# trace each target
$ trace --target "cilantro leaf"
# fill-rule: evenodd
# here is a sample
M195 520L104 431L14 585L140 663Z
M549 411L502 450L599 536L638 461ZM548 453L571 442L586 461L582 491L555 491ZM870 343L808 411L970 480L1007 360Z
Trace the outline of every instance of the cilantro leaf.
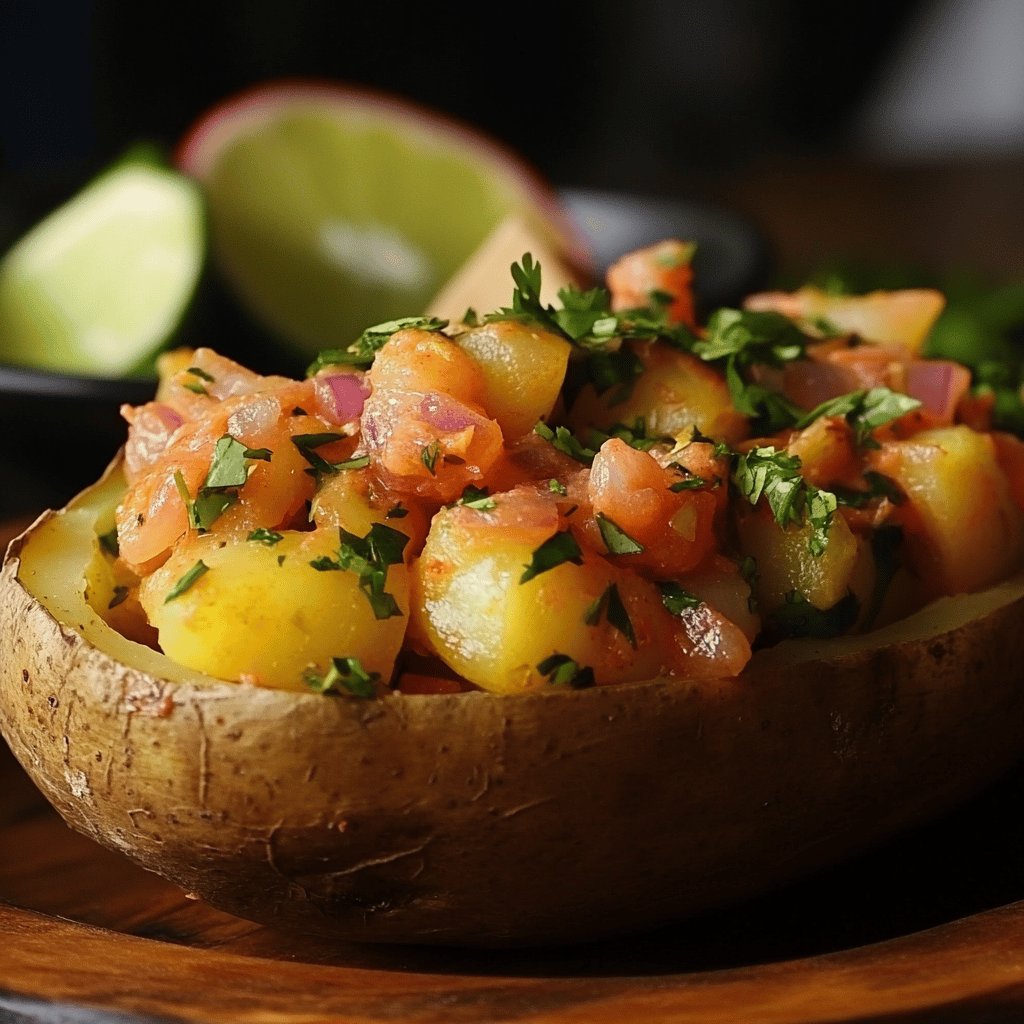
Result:
M534 432L547 441L557 450L586 465L591 465L597 452L585 446L565 427L559 426L553 430L542 421L538 421L534 428Z
M269 546L273 546L283 540L283 535L276 531L261 527L251 530L247 537L247 540Z
M129 592L129 588L124 585L115 585L113 589L112 596L108 604L108 610L115 608L127 599Z
M486 488L480 489L470 485L465 487L461 496L456 504L482 511L489 511L497 508L497 502L489 493Z
M763 496L767 500L777 524L784 529L791 524L801 526L809 521L813 527L808 546L814 556L820 556L828 544L828 534L837 505L836 496L830 492L820 490L807 482L800 473L800 458L769 446L752 449L738 457L732 478L740 494L754 507Z
M320 674L314 666L307 669L303 676L304 681L310 689L319 694L345 694L366 699L376 697L376 682L381 678L379 673L366 671L358 658L353 657L331 658L331 663L326 673Z
M313 567L321 571L335 569L356 572L360 588L366 597L377 619L385 619L403 614L395 599L386 589L388 566L402 562L404 549L410 539L406 534L380 523L374 523L365 537L360 537L343 529L339 529L340 543L336 562L326 557L317 560Z
M634 628L624 603L619 592L617 584L611 583L605 590L589 607L584 616L584 620L587 625L594 626L598 625L603 612L609 624L624 634L632 647L637 649L637 641Z
M200 559L174 584L164 599L164 605L179 597L192 587L197 580L208 571L209 567Z
M432 476L436 476L436 465L440 452L440 442L436 440L421 448L421 461L425 467Z
M531 560L520 577L519 583L522 584L566 562L581 566L583 559L581 550L570 530L557 532L541 544L532 554Z
M801 430L822 417L844 417L854 429L856 442L860 447L870 442L871 432L876 428L892 421L921 406L922 402L907 395L882 387L876 387L869 390L859 390L825 401L799 419L793 426Z
M701 599L675 582L667 581L658 584L663 605L672 615L681 615L684 611L696 608L702 603Z
M345 438L344 434L336 432L322 432L316 433L292 435L291 441L302 456L310 465L310 469L306 471L318 479L324 474L333 475L344 469L363 468L359 465L346 464L362 460L347 460L337 463L332 463L319 454L315 449Z
M597 524L603 540L609 553L620 555L629 555L638 554L644 551L644 546L629 535L612 520L602 513L596 515Z
M556 652L538 663L536 667L542 676L548 677L551 685L561 686L568 685L575 689L586 688L593 686L595 682L595 676L593 668L582 666L569 656Z
M119 556L119 544L117 530L115 525L110 531L98 535L98 540L103 551L115 558Z
M372 364L378 351L400 330L412 328L438 333L448 326L448 321L432 317L406 317L378 324L366 329L354 342L344 349L329 349L321 351L307 369L306 374L310 378L320 371L331 366L344 365L367 367Z
M408 514L408 509L405 508L399 500L385 515L385 519L398 519L405 518Z

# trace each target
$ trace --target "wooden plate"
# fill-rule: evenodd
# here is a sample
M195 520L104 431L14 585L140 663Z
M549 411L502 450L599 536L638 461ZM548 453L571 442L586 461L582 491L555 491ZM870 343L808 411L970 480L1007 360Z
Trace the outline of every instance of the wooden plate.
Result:
M1024 1014L1024 770L1020 769L959 812L845 866L727 912L646 934L574 948L489 952L331 944L276 932L211 909L123 858L66 829L4 749L0 754L0 1021L240 1021L438 1024L512 1020L524 1024L765 1021L1017 1022Z

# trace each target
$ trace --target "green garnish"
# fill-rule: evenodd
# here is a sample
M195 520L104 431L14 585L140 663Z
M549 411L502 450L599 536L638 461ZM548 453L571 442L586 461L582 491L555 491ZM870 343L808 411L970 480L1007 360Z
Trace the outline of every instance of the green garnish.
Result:
M725 377L733 404L739 412L754 418L753 433L773 433L794 423L802 412L783 396L760 384L748 380L749 369L756 364L778 368L791 361L803 358L809 339L786 317L771 311L753 311L724 308L715 312L708 321L707 337L693 345L693 353L708 362L724 362Z
M854 508L862 508L880 498L886 498L895 504L902 504L906 499L906 495L894 481L874 471L866 471L863 475L864 480L868 483L868 488L863 490L834 486L833 491L836 496L838 504Z
M181 382L181 386L187 390L196 394L204 396L208 396L209 393L203 384L198 381L187 380Z
M248 541L256 542L268 546L273 546L280 542L283 538L282 533L265 528L259 527L250 532L247 537Z
M566 654L554 653L536 665L537 669L542 676L547 677L551 685L561 686L568 685L575 689L587 688L593 686L595 682L595 677L593 668L582 666Z
M101 547L108 554L115 558L119 556L119 544L117 530L116 526L105 533L98 535L98 540Z
M385 515L385 519L398 519L405 518L408 514L408 510L398 501Z
M436 440L422 448L421 453L421 461L431 475L436 477L436 464L440 451L440 442Z
M567 496L567 488L558 479L553 478L549 480L548 488L550 492L563 496Z
M566 562L578 565L582 564L582 552L571 532L569 530L557 532L545 541L533 552L529 565L525 566L519 581L522 584Z
M557 427L553 430L540 420L534 427L534 432L547 441L557 450L586 465L591 465L597 452L585 446L566 428L561 426Z
M598 513L596 517L597 523L603 540L609 553L620 555L630 555L642 553L645 547L630 536L612 520L602 513Z
M591 431L590 444L595 449L599 449L605 441L614 438L622 441L636 450L648 452L657 445L675 445L675 438L668 435L648 435L646 423L642 417L637 417L631 427L619 423L615 424L606 432L595 429Z
M486 488L482 489L470 485L463 489L462 497L455 504L482 511L489 511L497 508L497 503Z
M699 607L703 603L701 599L675 582L667 581L658 584L663 605L672 615L679 615L686 611Z
M920 401L909 396L883 387L877 387L869 390L859 390L825 401L799 419L793 426L801 430L822 417L844 417L854 430L856 445L878 447L871 437L872 430L922 406Z
M624 603L619 592L617 584L612 583L605 590L599 598L591 604L584 616L585 624L593 626L598 625L603 611L609 624L625 635L632 648L637 649L637 643L634 628Z
M809 521L813 529L808 545L813 555L820 556L828 544L828 534L837 505L836 496L830 492L820 490L807 482L800 473L800 458L769 446L752 449L737 458L732 478L741 495L752 505L756 505L762 496L766 499L779 526L784 529L791 524L800 526Z
M175 583L164 599L164 605L179 597L192 587L195 582L210 569L202 560L199 560Z
M378 351L387 343L394 334L403 329L412 328L438 333L448 326L448 321L430 317L406 317L378 324L364 330L357 340L344 349L329 349L321 351L307 369L306 374L310 378L320 371L331 366L340 365L367 367L372 364Z
M185 372L200 379L201 380L210 383L215 382L215 377L196 365L188 368Z
M129 587L122 585L116 585L113 589L113 594L108 606L108 610L116 607L125 601L129 592Z
M339 528L340 542L337 558L322 556L311 561L310 566L318 571L351 571L357 574L360 587L370 604L377 619L385 619L403 614L394 597L385 591L388 566L402 562L404 549L410 539L406 534L380 523L374 523L363 538Z
M313 667L307 669L303 676L304 681L309 688L319 694L346 694L361 698L372 698L376 696L375 683L381 678L379 673L366 671L358 658L352 657L337 658L331 658L331 663L326 673L321 674Z
M317 453L315 449L345 438L346 435L335 432L321 432L308 434L293 435L291 441L302 456L311 466L306 472L318 479L324 474L333 475L343 469L362 467L347 465L344 463L360 460L345 460L339 463L332 463Z

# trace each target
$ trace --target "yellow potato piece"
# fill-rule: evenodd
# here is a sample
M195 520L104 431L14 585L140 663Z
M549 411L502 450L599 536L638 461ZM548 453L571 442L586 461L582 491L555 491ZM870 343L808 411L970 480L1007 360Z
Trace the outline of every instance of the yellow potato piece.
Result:
M546 419L552 411L563 383L570 352L570 343L552 333L514 321L498 321L469 330L454 339L479 364L484 376L484 404L489 415L498 421L507 442L531 432L538 420Z
M911 535L910 540L918 544L918 572L936 584L936 592L959 593L982 589L1005 577L1008 567L1019 563L1022 547L1022 517L1010 495L1007 479L998 465L991 437L962 425L921 431L908 440L888 443L885 448L899 457L885 460L885 472L893 476L902 487L923 528L923 537Z
M408 577L404 564L389 566L385 590L394 596L403 614L378 621L353 571L317 571L309 563L320 556L337 557L338 532L326 529L307 533L287 533L273 547L239 537L226 542L214 536L202 536L179 548L164 566L144 581L139 597L159 635L161 648L169 657L186 666L223 679L248 681L269 687L299 691L308 690L303 674L311 667L324 673L333 657L356 657L367 671L389 678L407 625ZM209 569L179 596L167 600L171 590L201 560Z

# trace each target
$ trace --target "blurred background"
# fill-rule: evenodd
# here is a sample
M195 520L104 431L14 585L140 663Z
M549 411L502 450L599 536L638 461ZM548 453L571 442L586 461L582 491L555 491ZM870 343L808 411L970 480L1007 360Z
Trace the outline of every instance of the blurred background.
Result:
M504 6L320 0L211 0L160 5L128 0L0 0L0 252L130 145L148 139L171 149L202 113L235 92L271 79L325 77L398 93L480 128L518 151L555 185L665 198L737 212L764 240L751 287L839 279L854 289L919 284L1019 282L973 323L1003 344L1008 327L1024 317L1024 0L869 0L840 6L800 0L601 0ZM62 502L91 477L124 432L116 411L124 391L106 393L104 439L59 475L41 473L35 452L2 443L0 463L14 484L0 495L0 516ZM0 384L0 431L30 415L52 422L57 439L69 429L17 380ZM55 399L74 427L95 416ZM973 284L961 293L976 311L985 292Z
M0 6L0 60L5 82L0 103L0 171L7 181L78 180L141 137L173 144L201 111L247 85L279 76L328 76L399 92L483 128L520 151L555 183L711 197L741 208L762 224L788 267L843 249L898 258L954 260L1003 271L1020 270L1024 205L1019 161L1024 155L1024 4L1017 0L882 0L837 6L803 0L606 0L507 7L397 3L344 4L325 0L216 0L167 6L124 0L69 0L58 5L6 0ZM833 202L823 223L821 193L831 190ZM962 187L946 172L969 167Z

